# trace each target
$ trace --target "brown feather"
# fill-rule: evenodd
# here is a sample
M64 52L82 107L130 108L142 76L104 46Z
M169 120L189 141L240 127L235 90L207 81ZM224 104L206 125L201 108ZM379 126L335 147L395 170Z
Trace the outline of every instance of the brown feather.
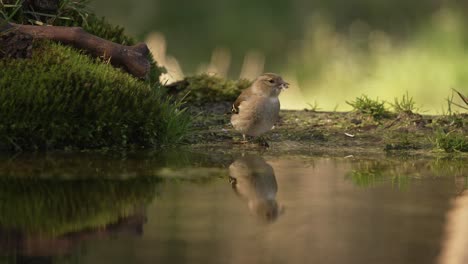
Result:
M251 87L250 87L246 89L239 95L239 96L234 103L232 107L232 112L237 114L238 112L239 114L239 107L242 102L247 100L252 94Z

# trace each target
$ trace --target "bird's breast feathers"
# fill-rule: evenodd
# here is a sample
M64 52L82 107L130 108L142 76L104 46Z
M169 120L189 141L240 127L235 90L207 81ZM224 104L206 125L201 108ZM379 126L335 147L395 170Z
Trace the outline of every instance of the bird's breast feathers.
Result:
M273 98L271 97L253 96L247 100L242 102L239 106L239 111L240 115L246 117L250 117L249 119L255 120L258 122L275 123L279 114L280 106L279 101L277 97Z

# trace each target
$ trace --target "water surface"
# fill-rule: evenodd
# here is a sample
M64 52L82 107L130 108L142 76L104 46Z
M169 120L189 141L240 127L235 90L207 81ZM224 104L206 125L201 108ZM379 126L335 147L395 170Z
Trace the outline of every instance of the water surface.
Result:
M299 155L272 155L256 153L203 154L175 151L167 154L141 153L122 155L79 154L27 155L0 158L0 259L8 263L150 263L426 263L447 262L465 254L456 248L466 246L463 236L456 237L464 227L465 220L453 225L468 210L464 203L467 171L466 159L425 159L393 157L334 157Z

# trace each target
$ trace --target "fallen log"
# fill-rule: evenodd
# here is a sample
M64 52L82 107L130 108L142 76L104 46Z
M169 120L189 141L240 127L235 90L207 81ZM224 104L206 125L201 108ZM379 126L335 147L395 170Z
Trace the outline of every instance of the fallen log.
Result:
M99 57L105 60L109 60L112 65L123 68L129 73L139 78L147 78L151 67L150 62L148 58L149 50L145 43L141 43L131 46L125 46L101 38L91 34L79 27L45 26L22 25L13 23L8 23L1 28L10 31L16 31L23 34L31 35L33 39L47 39L60 42L84 50L91 55L95 57Z

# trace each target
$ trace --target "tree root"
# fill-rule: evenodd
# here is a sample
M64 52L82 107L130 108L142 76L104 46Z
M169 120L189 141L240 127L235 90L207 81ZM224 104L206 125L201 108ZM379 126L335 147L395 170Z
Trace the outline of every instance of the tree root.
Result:
M85 31L79 27L45 26L22 25L13 23L9 23L1 29L30 35L34 39L47 39L63 43L85 51L95 57L99 57L105 60L109 60L112 65L123 68L129 73L139 78L147 78L149 74L151 65L148 58L149 50L145 43L141 43L131 46L125 46L100 38Z

